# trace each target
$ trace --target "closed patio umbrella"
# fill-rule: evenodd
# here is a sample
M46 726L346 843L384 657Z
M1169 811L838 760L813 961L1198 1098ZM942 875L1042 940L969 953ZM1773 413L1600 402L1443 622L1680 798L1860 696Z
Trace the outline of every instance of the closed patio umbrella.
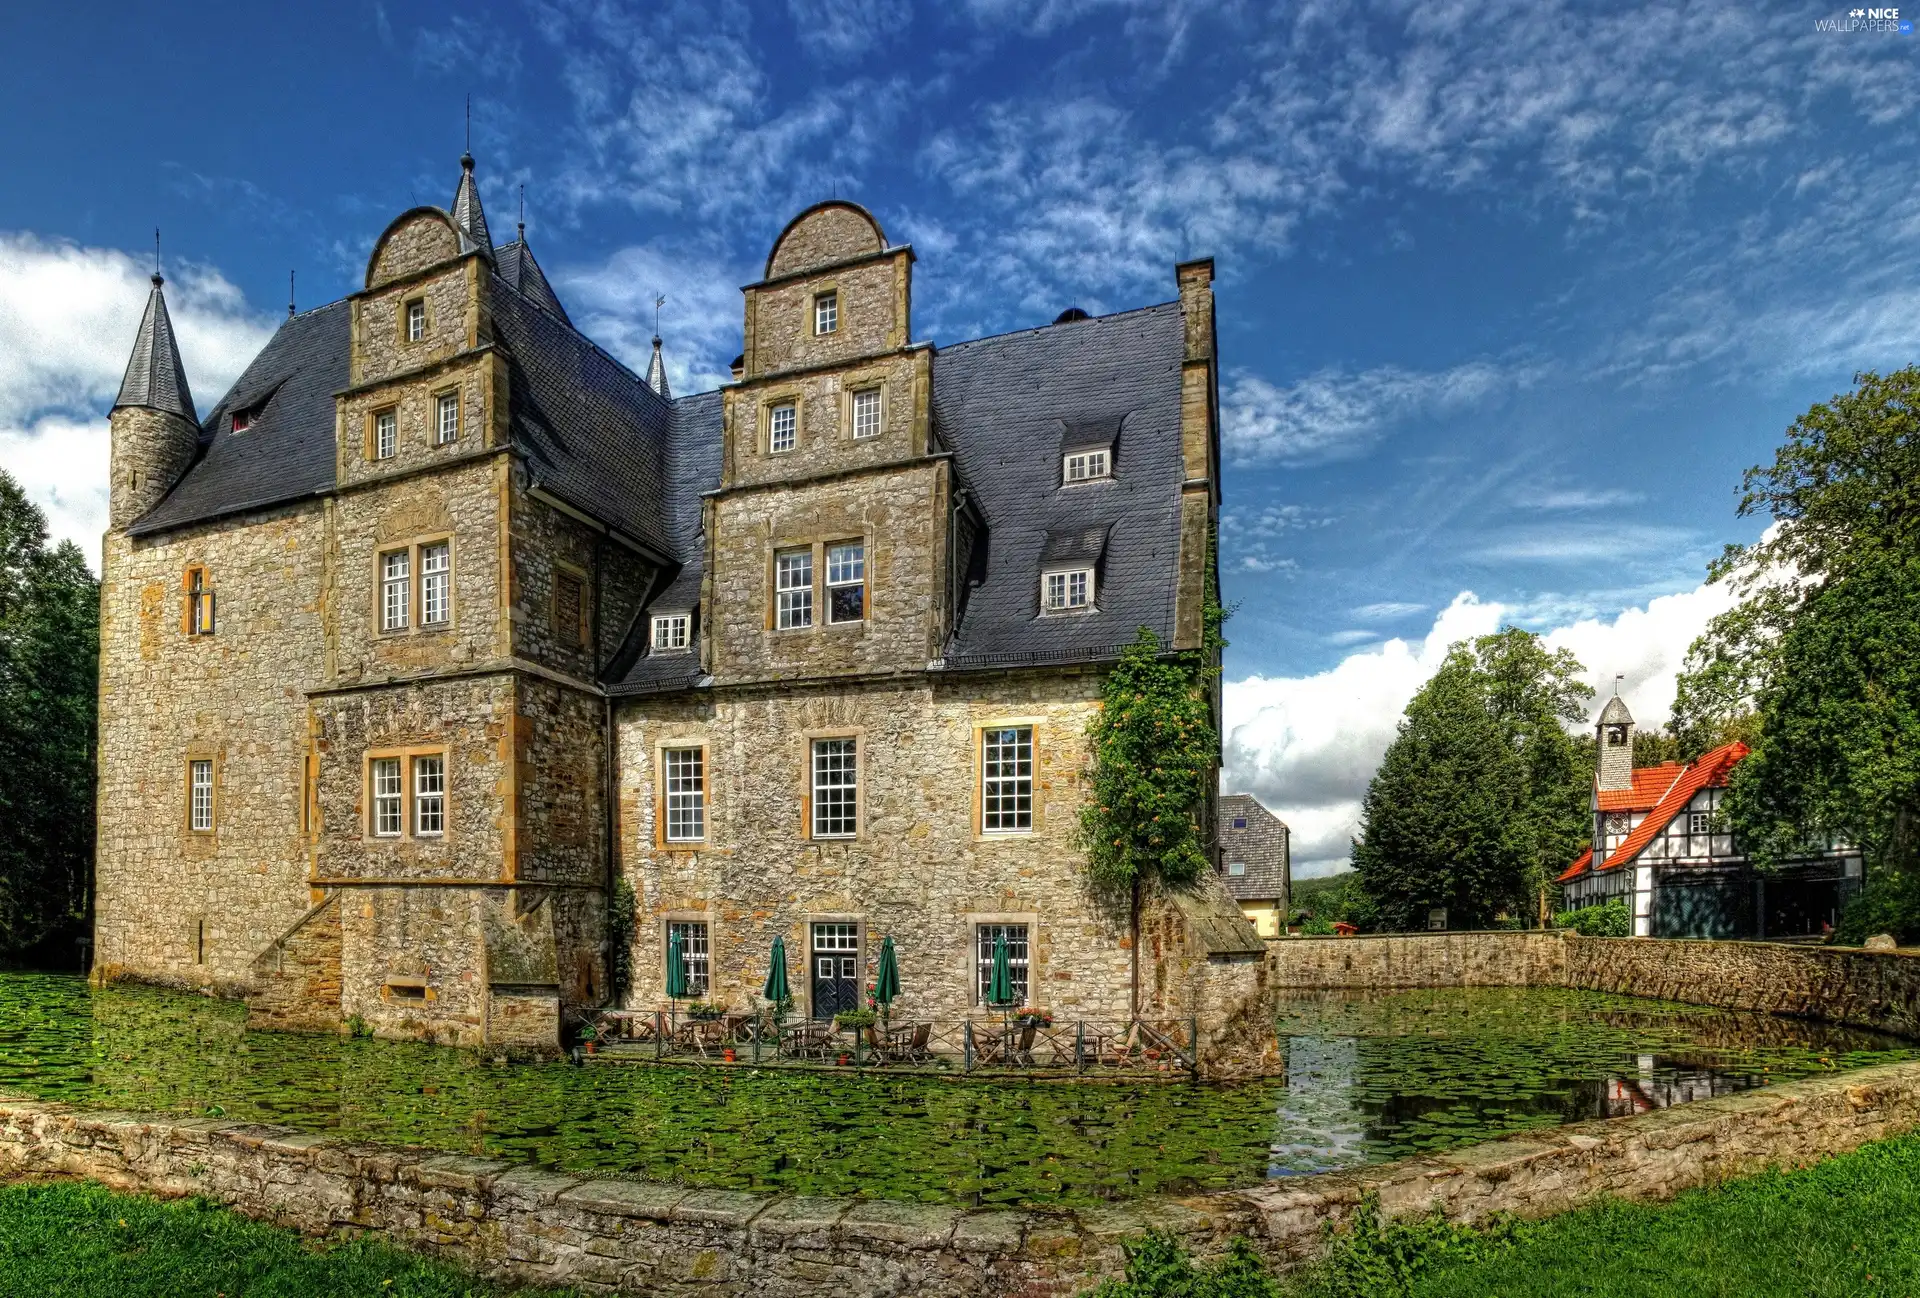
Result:
M900 981L897 957L893 938L889 935L884 939L880 954L873 997L882 1007L883 1019L890 1023L890 1004L900 993Z
M673 1004L674 1016L677 1021L677 1000L688 995L688 980L683 951L683 938L679 931L671 931L667 951L666 990Z
M769 973L763 989L763 997L775 1006L778 1014L778 1008L791 999L791 994L788 981L786 955L783 936L776 936L773 940Z
M1012 1007L1017 1001L1012 978L1010 953L1003 933L996 935L993 955L992 970L986 999L990 1005L1004 1009Z

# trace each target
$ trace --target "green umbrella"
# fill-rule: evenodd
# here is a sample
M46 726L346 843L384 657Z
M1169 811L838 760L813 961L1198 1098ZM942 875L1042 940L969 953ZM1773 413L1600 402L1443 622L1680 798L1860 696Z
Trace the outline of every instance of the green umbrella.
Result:
M688 995L688 979L683 953L683 935L676 930L670 933L667 953L666 992L673 1001Z
M763 996L777 1008L791 999L787 973L787 963L783 937L775 936L772 946L770 970L763 989Z
M989 1004L996 1007L1007 1008L1015 1004L1017 999L1013 985L1010 955L1003 931L996 935L993 956L993 963L987 998Z
M880 954L873 998L882 1006L883 1018L890 1022L890 1005L900 995L900 982L897 958L893 938L889 935L884 939Z

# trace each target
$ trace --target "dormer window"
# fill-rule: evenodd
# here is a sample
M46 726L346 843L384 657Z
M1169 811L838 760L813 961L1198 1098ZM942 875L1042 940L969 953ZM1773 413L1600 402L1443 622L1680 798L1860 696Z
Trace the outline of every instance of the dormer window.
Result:
M427 330L427 317L424 299L413 299L405 304L405 323L406 337L409 342L418 342L425 339Z
M231 431L235 434L245 433L252 423L252 412L245 410L238 410L231 415Z
M1232 818L1232 827L1237 830L1243 830L1247 828L1248 822L1246 817L1237 817Z
M837 292L829 291L816 295L814 302L814 331L816 335L831 334L837 330L838 318Z
M651 647L656 652L686 651L689 644L690 615L685 612L654 615L651 624Z
M1076 569L1066 571L1045 573L1043 577L1043 606L1046 612L1069 612L1085 610L1092 606L1094 586L1094 574L1092 569Z
M769 449L772 454L791 452L797 444L797 408L793 402L783 402L769 408Z
M1064 458L1063 471L1065 482L1073 483L1111 478L1111 450L1106 448L1080 450L1067 454Z

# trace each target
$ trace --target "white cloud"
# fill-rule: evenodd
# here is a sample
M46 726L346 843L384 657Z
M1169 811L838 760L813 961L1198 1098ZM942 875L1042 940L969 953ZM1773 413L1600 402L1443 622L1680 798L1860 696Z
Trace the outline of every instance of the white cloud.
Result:
M617 251L595 266L560 266L553 275L576 326L637 373L644 374L650 358L656 296L668 299L659 317L670 386L677 395L708 390L730 379L729 362L741 349L745 305L737 286L755 277L749 272L682 251L650 246L631 246Z
M788 10L803 49L810 55L827 63L844 63L873 49L884 47L901 34L912 20L912 7L896 0L788 0Z
M124 252L43 239L27 233L0 233L0 467L12 474L47 513L52 536L77 542L97 570L100 538L106 523L107 443L105 414L118 390L149 291L147 263ZM270 335L272 324L250 310L238 289L212 268L190 266L179 269L167 285L169 311L199 411L205 414Z
M1394 601L1384 601L1365 605L1352 610L1352 615L1362 620L1375 621L1388 621L1411 615L1425 610L1426 605L1418 603Z
M1417 372L1390 365L1355 373L1326 369L1281 387L1247 371L1233 375L1223 399L1223 438L1227 452L1238 462L1271 461L1292 465L1313 464L1365 454L1392 426L1407 420L1457 413L1492 401L1535 382L1543 372L1539 365L1478 360L1440 371Z
M1425 637L1416 641L1396 638L1355 651L1330 670L1303 677L1251 677L1225 685L1226 764L1223 789L1255 794L1293 828L1296 874L1301 878L1330 872L1347 864L1363 795L1411 697L1439 666L1451 643L1490 632L1515 619L1516 609L1463 592L1438 614ZM1667 721L1687 647L1713 616L1731 606L1733 596L1722 586L1706 585L1657 598L1607 619L1586 618L1543 632L1548 647L1572 649L1599 695L1611 694L1615 673L1622 674L1621 693L1642 726L1659 726Z

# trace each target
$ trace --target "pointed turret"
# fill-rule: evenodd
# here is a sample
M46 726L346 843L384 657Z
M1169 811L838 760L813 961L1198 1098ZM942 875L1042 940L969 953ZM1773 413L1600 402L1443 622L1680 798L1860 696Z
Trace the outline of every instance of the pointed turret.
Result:
M474 160L470 152L461 156L462 173L451 208L451 214L460 233L462 253L478 250L492 258L494 250L474 176Z
M1624 701L1617 694L1606 703L1597 723L1598 756L1597 761L1597 788L1604 790L1624 790L1632 787L1634 720Z
M164 298L162 276L155 272L148 302L110 419L111 440L110 527L120 529L147 512L170 490L194 459L200 437L197 416Z
M656 334L652 339L652 354L646 378L647 385L663 398L670 398L670 392L662 354L662 339Z

